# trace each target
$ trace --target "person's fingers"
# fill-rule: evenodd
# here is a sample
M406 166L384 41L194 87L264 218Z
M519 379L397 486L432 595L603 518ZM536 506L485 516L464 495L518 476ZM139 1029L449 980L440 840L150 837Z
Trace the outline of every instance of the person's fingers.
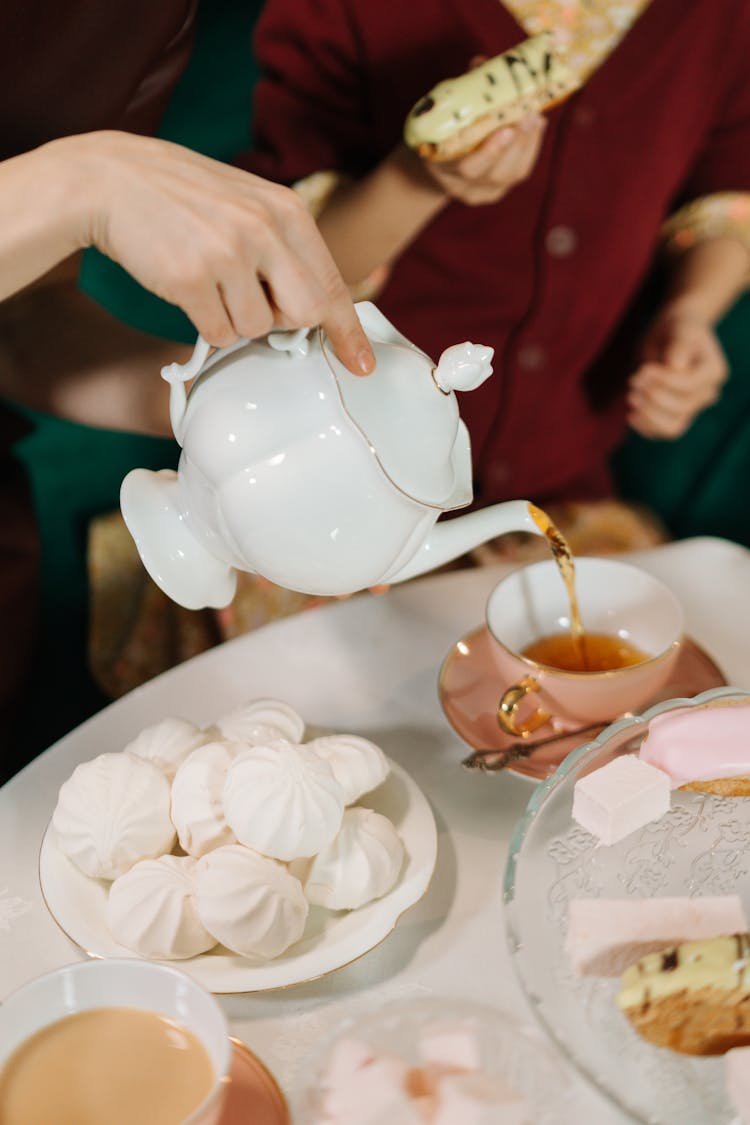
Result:
M170 299L184 311L200 335L210 344L216 347L226 347L237 339L238 334L225 303L219 286L212 278L202 275L193 281L186 278L180 292Z
M502 128L494 132L474 151L455 163L451 170L464 179L475 181L488 180L491 184L511 186L528 175L536 160L546 126L546 119L539 115L529 115L516 125Z
M275 321L274 309L270 298L257 276L253 273L238 269L227 272L217 286L230 320L238 336L254 339L266 335L274 327Z
M666 370L662 365L655 362L647 361L642 363L630 379L628 385L630 391L638 390L641 391L647 391L651 386L656 385L664 381Z
M547 120L540 115L525 118L520 124L518 144L514 146L512 155L514 160L513 175L513 183L520 182L529 176L537 160L547 125Z
M672 385L652 385L648 390L630 389L627 399L628 407L628 421L631 427L645 436L655 438L675 438L685 432L700 411L714 403L718 397L716 385L702 384L696 387L686 388L678 384Z
M295 205L288 211L284 225L284 240L268 240L264 248L260 268L271 294L271 304L277 311L276 322L279 327L310 327L320 324L327 333L337 354L346 367L354 374L365 375L374 370L375 362L371 347L357 316L348 290L312 218L302 204L302 211Z
M87 243L95 244L159 296L181 307L204 337L217 347L229 344L240 334L253 337L267 332L280 319L290 328L325 324L344 363L356 373L365 373L374 366L373 356L344 283L312 217L294 192L162 141L119 134L105 134L94 155L95 170L103 181L102 202L87 231Z
M687 428L696 412L682 404L677 408L674 403L657 402L653 398L646 401L628 399L628 424L643 436L654 438L674 438L680 436Z
M696 339L683 336L678 336L668 340L663 348L663 360L666 365L675 370L685 371L702 358L702 348Z
M673 440L680 437L686 432L693 420L693 415L679 415L665 414L658 412L641 412L637 411L628 415L628 423L632 429L644 437L656 440Z
M689 388L677 385L662 385L653 385L646 391L633 390L628 395L628 402L636 408L666 414L679 414L695 410L715 399L715 392L705 386Z
M499 156L511 149L518 142L519 132L515 127L503 127L492 133L474 150L458 160L443 166L447 176L455 175L464 180L477 181L490 174L491 170L497 165Z
M344 365L355 375L368 375L375 369L376 362L372 349L353 308L348 292L338 300L330 301L329 311L321 323L330 339L336 353Z

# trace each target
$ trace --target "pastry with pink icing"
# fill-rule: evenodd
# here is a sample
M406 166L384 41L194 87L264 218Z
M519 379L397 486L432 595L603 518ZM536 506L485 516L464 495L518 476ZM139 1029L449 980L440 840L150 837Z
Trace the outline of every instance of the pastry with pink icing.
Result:
M728 704L724 706L680 708L657 716L650 722L648 732L639 751L640 760L658 768L669 776L673 787L704 792L720 796L750 796L750 704Z
M745 911L738 895L714 896L612 899L573 899L570 904L565 947L576 974L606 977L619 976L626 968L646 955L686 941L705 939L723 933L744 932L748 927Z
M670 805L670 782L665 773L631 754L617 758L578 779L575 784L572 812L573 819L606 846L615 843L669 811Z

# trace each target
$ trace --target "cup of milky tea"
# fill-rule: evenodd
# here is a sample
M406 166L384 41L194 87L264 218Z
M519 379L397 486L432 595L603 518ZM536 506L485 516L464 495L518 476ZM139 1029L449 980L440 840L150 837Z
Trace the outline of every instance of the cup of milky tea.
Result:
M216 1125L220 1118L231 1058L231 1046L226 1020L216 1000L184 973L174 968L133 959L111 959L71 964L28 982L0 1004L0 1122L4 1125L200 1125Z
M498 722L503 732L522 737L549 724L562 730L586 723L607 722L650 703L668 681L679 653L685 619L678 599L660 580L634 565L614 559L583 557L575 559L571 596L557 563L552 559L520 567L501 580L492 591L486 606L486 622L494 640L493 663L498 679Z

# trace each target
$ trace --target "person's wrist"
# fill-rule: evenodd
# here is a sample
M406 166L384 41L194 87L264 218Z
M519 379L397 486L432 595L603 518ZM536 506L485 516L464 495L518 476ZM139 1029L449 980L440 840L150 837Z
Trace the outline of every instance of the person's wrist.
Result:
M662 307L659 314L659 319L665 322L671 322L681 320L699 324L708 327L713 327L715 316L710 302L699 293L684 293L669 299Z
M77 136L59 138L45 144L38 151L40 159L40 173L56 196L60 216L64 216L66 233L70 241L71 252L93 245L95 241L94 232L102 205L102 193L97 172L96 141L97 134L85 134Z
M427 201L432 202L436 209L446 204L450 199L450 195L438 180L432 175L422 159L404 144L400 144L388 155L387 160L396 173L408 182L412 190L419 191Z

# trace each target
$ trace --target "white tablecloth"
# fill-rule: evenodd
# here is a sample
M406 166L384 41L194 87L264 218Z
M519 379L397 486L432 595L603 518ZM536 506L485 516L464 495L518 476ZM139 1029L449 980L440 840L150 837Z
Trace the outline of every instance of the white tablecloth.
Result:
M403 917L393 935L363 958L323 979L279 992L223 998L233 1029L269 1066L293 1102L304 1079L308 1057L345 1016L381 1006L395 998L439 994L491 1002L517 1015L528 1016L505 946L501 886L509 836L531 792L530 783L512 775L486 775L460 767L466 748L444 720L437 697L438 668L453 642L481 622L487 594L506 568L498 567L451 573L397 587L381 598L363 596L281 621L211 651L171 671L127 696L61 740L0 790L0 997L42 972L80 957L50 917L40 895L37 869L39 846L60 786L78 762L121 747L145 725L173 713L206 723L247 699L265 694L286 699L312 724L369 735L410 772L432 803L440 832L438 866L427 896ZM750 690L750 551L720 540L704 538L679 542L631 557L667 582L684 603L689 634L720 664L730 683ZM622 1121L582 1088L577 1125Z

